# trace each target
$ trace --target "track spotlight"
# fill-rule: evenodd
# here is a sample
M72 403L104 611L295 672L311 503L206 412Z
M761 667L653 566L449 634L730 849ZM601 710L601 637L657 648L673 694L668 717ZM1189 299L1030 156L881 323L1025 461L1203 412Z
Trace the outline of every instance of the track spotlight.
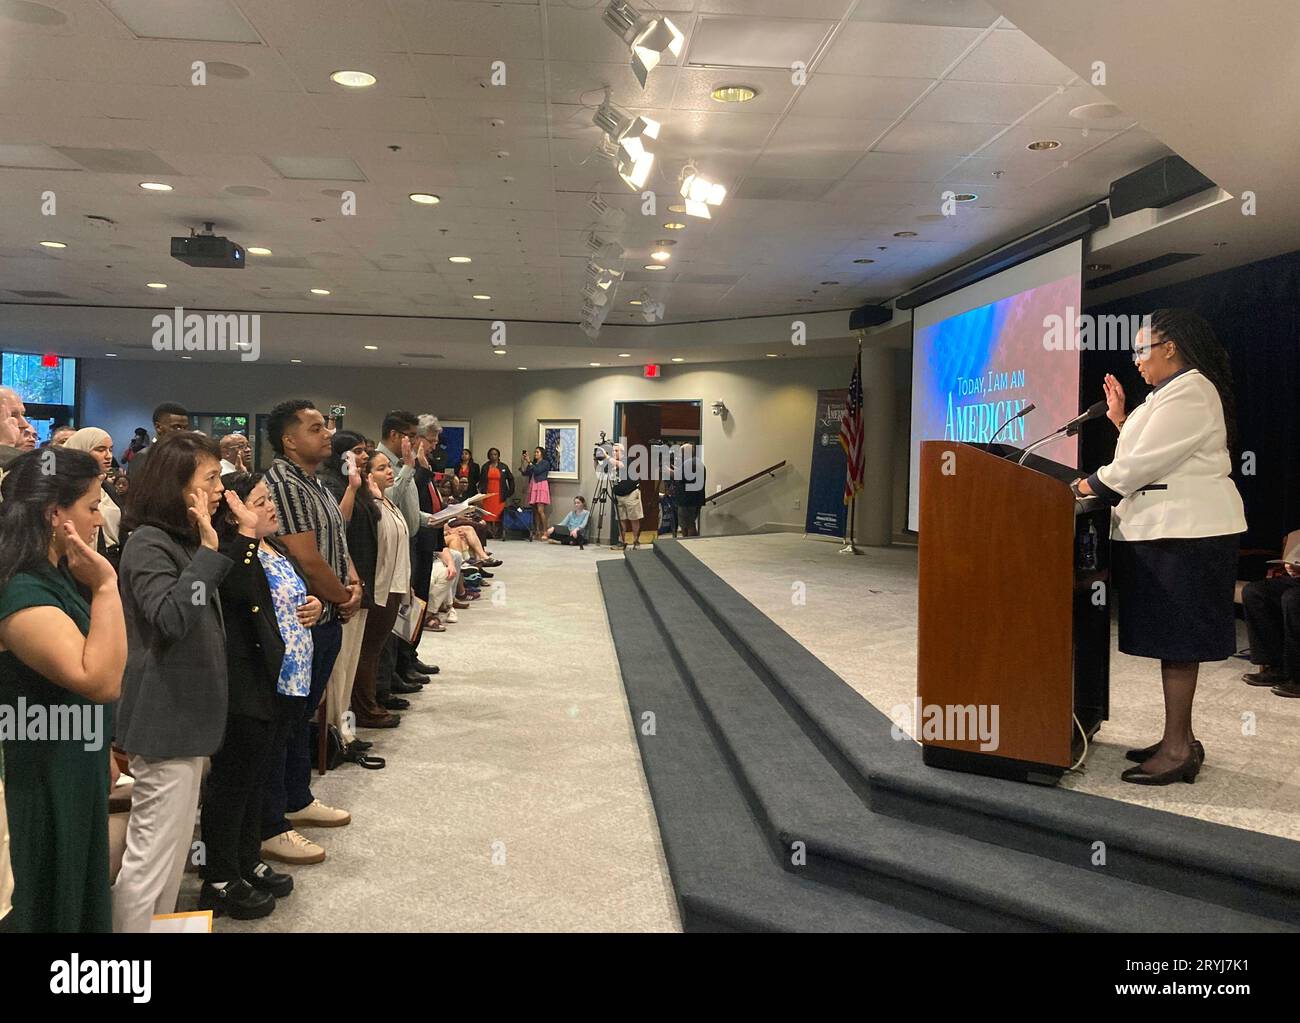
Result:
M621 178L634 190L642 189L649 178L655 159L645 142L657 139L660 129L660 123L644 116L628 114L616 107L607 100L597 109L592 122L603 131L616 150L616 167ZM607 146L601 151L609 153Z
M647 83L648 74L660 63L665 52L670 52L675 57L680 57L684 43L684 35L668 18L644 15L623 0L612 0L604 12L603 21L630 46L632 70L644 90Z
M725 200L727 192L725 187L704 177L693 164L686 164L681 175L680 194L685 198L686 214L707 219L712 218L708 207L720 205Z
M587 236L586 243L593 259L598 261L603 266L616 262L622 259L624 255L624 249L617 241L609 240L591 231Z

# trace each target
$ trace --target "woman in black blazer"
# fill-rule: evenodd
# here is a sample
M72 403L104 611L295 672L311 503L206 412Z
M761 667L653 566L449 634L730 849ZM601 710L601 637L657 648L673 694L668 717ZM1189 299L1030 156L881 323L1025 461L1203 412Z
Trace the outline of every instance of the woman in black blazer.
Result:
M466 481L467 493L477 492L481 473L481 466L473 460L471 449L465 448L461 453L459 461L454 470L454 475Z
M229 700L224 742L213 758L204 789L201 823L206 853L199 907L241 919L262 917L274 910L276 898L287 896L293 889L293 877L272 870L260 857L263 795L275 750L282 755L292 725L301 715L306 696L293 694L304 679L310 687L311 637L307 631L322 612L319 599L308 595L291 562L268 543L278 528L277 512L260 474L232 473L224 477L225 507L218 523L219 549L233 564L219 587L224 616Z

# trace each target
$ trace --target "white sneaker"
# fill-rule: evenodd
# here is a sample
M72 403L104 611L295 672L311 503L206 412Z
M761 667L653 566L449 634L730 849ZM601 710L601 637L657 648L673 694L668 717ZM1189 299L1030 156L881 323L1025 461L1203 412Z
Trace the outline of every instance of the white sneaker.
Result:
M458 622L459 618L455 608L451 608L446 614L444 621L453 624Z
M311 864L322 862L326 857L325 849L304 837L296 831L290 830L262 842L261 853L263 858L296 865Z
M351 821L350 814L346 811L327 806L318 799L313 799L312 803L296 812L286 813L285 818L288 822L296 826L337 827L348 825Z

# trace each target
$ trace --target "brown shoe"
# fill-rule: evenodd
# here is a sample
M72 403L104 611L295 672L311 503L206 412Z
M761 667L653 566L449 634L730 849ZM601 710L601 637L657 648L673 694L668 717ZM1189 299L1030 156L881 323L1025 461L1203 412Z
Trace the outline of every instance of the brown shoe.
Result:
M357 727L364 728L393 728L398 726L400 722L400 715L390 713L382 716L372 717L364 717L358 716L356 720Z
M461 610L467 609L469 605L468 601L464 601L457 599L452 602L452 606L454 609Z
M427 617L425 626L427 630L434 632L445 632L446 630L440 619L435 614Z

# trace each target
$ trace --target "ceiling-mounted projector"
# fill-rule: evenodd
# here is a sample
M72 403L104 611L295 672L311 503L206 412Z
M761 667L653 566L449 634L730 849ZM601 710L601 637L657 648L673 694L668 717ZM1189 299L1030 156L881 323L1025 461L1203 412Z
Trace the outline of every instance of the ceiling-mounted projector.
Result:
M244 248L226 238L214 235L212 221L205 224L205 233L193 233L189 236L172 237L170 241L170 255L190 266L212 268L244 268L246 258Z

